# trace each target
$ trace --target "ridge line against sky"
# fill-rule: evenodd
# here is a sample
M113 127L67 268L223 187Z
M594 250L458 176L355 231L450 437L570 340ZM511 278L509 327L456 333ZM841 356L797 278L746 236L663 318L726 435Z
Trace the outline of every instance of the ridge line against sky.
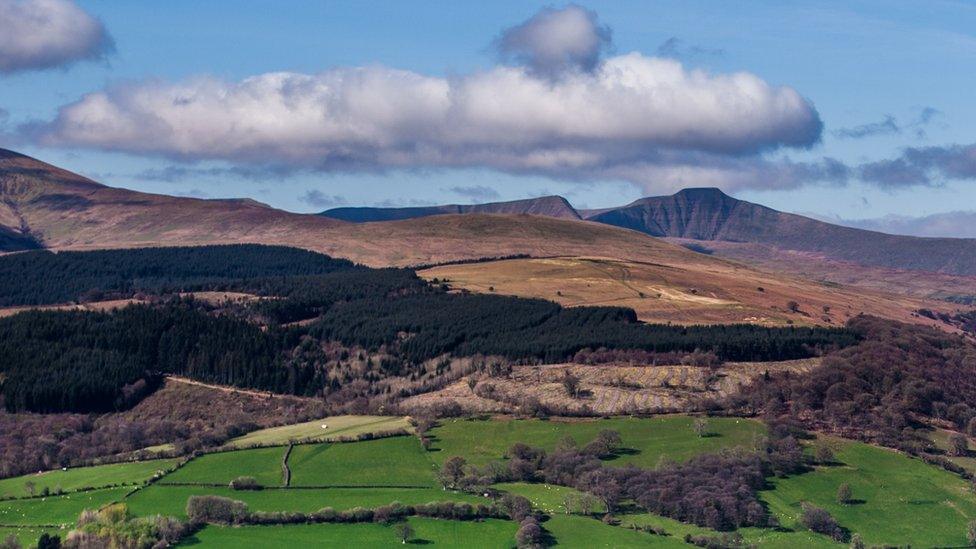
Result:
M908 3L821 4L817 9L744 5L737 15L714 2L661 3L652 9L634 2L546 6L504 1L490 8L436 2L396 6L370 2L321 4L296 2L272 14L272 4L259 2L230 15L229 4L174 2L169 14L150 14L134 5L62 0L0 0L0 27L21 29L0 37L0 143L81 172L112 185L195 196L250 196L280 207L305 211L350 204L404 205L514 199L547 194L564 194L580 207L612 206L646 194L666 194L686 186L717 186L736 196L789 211L809 211L832 219L898 219L902 231L927 231L925 220L905 219L953 211L976 197L976 139L968 129L976 120L973 106L952 98L974 80L974 9L947 1L931 4L937 14L918 18ZM332 46L318 51L269 43L286 39L271 24L300 27L303 20L333 39L297 34L288 39ZM388 53L425 29L433 30L425 52ZM931 89L915 90L913 84L927 63L943 74ZM965 214L926 218L941 232L964 226ZM902 73L885 56L868 59L872 49L905 50ZM202 32L218 13L231 19L209 38ZM811 31L789 36L801 21ZM785 67L790 52L804 61ZM192 60L181 44L200 53ZM264 18L264 33L252 30Z

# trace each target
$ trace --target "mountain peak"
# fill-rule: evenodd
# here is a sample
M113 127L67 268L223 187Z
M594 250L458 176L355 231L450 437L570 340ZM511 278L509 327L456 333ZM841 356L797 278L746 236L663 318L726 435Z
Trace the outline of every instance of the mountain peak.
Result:
M673 196L685 198L693 200L716 199L720 199L733 198L716 187L692 187L683 189L674 194Z

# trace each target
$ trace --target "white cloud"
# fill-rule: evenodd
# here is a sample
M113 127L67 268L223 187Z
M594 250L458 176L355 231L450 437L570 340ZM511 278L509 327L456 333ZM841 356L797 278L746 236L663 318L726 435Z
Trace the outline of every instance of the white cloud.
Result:
M99 58L113 49L113 42L102 23L87 13L70 0L0 0L0 73L9 73L27 70L42 69L65 66L80 60Z
M382 67L343 68L316 74L266 73L236 83L205 77L173 83L150 81L93 93L61 108L53 121L35 125L26 130L38 142L163 156L186 160L218 159L245 165L273 165L320 170L367 170L427 167L485 167L504 171L592 179L616 177L642 182L641 169L688 163L675 157L734 158L783 147L806 147L818 141L822 126L817 110L793 88L772 86L750 73L712 74L684 68L679 62L632 53L604 60L592 73L575 72L555 81L537 77L525 67L501 67L456 78L441 78Z
M611 32L608 27L600 25L596 13L576 5L570 5L562 9L545 8L526 21L502 32L495 45L503 59L512 60L526 66L536 74L553 77L568 70L591 71L596 67L602 53L611 45Z

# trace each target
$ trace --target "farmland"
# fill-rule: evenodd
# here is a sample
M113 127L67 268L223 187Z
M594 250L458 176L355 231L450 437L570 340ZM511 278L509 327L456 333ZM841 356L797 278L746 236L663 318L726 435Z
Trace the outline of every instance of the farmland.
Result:
M48 471L44 473L0 480L0 497L22 497L26 495L40 494L47 490L53 493L60 491L66 492L84 488L95 488L113 485L127 485L140 484L157 474L161 474L174 468L178 463L178 459L165 459L115 464L74 469Z
M680 461L704 452L713 452L722 448L750 447L755 436L763 432L763 424L752 420L736 418L712 418L709 424L709 436L699 437L693 433L693 419L687 416L675 415L642 419L632 418L617 418L597 420L546 421L536 420L446 420L432 432L434 439L432 458L441 462L455 455L463 455L469 462L482 463L502 457L509 447L516 442L528 442L535 446L551 449L564 437L572 437L578 444L594 439L601 430L612 429L620 433L625 451L613 461L614 465L632 464L644 467L654 468L663 456Z
M308 445L296 446L288 460L292 473L292 486L383 486L434 487L436 482L434 476L435 467L416 437L392 437L362 442Z
M699 454L731 448L751 448L766 429L760 422L741 418L709 418L705 437L692 429L693 417L675 415L646 418L616 418L589 420L445 419L428 432L432 443L426 451L415 436L401 436L356 442L295 444L287 460L291 473L291 486L283 486L282 464L287 446L216 452L191 459L155 482L145 483L156 471L180 464L167 460L97 466L4 480L6 486L22 489L27 479L69 473L63 484L79 488L113 478L133 485L70 493L66 495L0 501L0 535L12 534L28 544L54 525L71 525L80 511L122 501L136 518L160 514L186 520L187 501L191 496L212 495L242 501L250 512L314 513L325 507L344 512L355 508L374 509L395 502L410 506L445 500L487 505L487 497L440 488L435 472L453 455L481 465L500 459L515 441L551 449L568 437L583 445L607 428L621 433L620 451L606 460L607 466L634 465L653 470L664 457L681 462ZM849 533L859 533L868 544L896 543L917 545L964 545L966 523L976 517L976 499L963 479L897 452L837 438L805 442L808 449L823 442L833 449L835 457L831 464L816 464L805 472L771 480L758 495L782 526L778 528L740 528L743 542L772 548L842 547L825 536L811 532L798 522L801 501L826 508ZM617 512L618 526L602 523L603 503L592 502L585 515L577 489L541 483L513 482L494 485L499 492L522 495L548 517L542 523L551 540L561 547L688 547L683 536L719 536L720 532L651 514L626 501ZM231 527L209 524L183 543L215 548L247 545L340 544L374 547L400 545L392 525L377 522L300 524ZM507 520L460 521L409 516L413 543L471 547L513 547L517 523ZM261 490L235 490L225 485L239 476L251 476L268 487ZM837 487L844 482L852 486L854 502L844 505L835 502ZM658 534L637 529L652 526Z
M226 447L241 448L257 445L280 445L298 441L325 441L343 437L355 438L366 433L375 433L409 428L409 423L403 417L371 416L337 416L322 420L317 420L255 431L228 441Z

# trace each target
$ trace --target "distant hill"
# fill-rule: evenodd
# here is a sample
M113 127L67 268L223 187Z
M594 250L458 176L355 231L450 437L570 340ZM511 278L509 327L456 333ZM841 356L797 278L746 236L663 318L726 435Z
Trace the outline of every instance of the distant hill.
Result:
M580 215L565 198L558 196L546 196L529 199L470 205L460 205L456 204L435 206L391 208L375 207L344 207L327 210L319 214L327 217L355 223L400 220L448 214L524 214L576 220L581 219Z
M768 253L786 250L818 255L831 259L878 267L927 271L955 275L976 275L976 239L928 238L893 235L835 225L794 214L785 213L731 197L716 188L694 188L683 190L671 196L643 198L625 206L593 213L586 219L638 231L654 236L709 241L759 244L775 248Z

